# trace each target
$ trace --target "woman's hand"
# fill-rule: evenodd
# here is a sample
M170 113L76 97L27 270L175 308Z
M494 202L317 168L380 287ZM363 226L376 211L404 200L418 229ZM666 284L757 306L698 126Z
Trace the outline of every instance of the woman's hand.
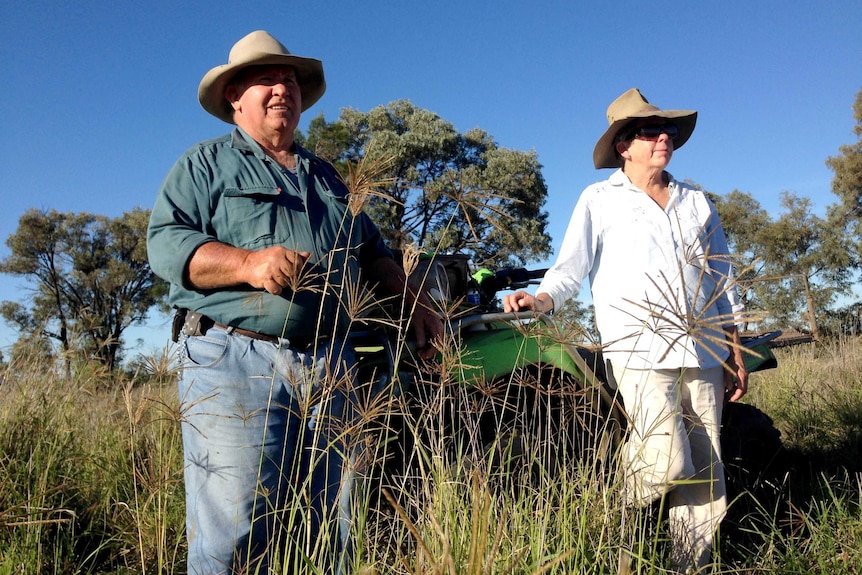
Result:
M554 307L552 299L546 293L540 293L534 296L524 291L517 291L503 297L503 308L506 313L528 310L546 313L553 311Z

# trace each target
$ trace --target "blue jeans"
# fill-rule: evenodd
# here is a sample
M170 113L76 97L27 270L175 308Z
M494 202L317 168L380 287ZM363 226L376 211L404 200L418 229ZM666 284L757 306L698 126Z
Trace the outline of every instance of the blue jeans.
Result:
M351 407L353 352L340 340L321 342L313 350L299 351L288 347L285 339L280 346L212 327L204 336L184 336L180 341L181 376L179 386L185 466L187 536L189 544L188 571L191 575L249 573L268 574L270 568L279 573L306 572L301 566L311 564L331 573L342 571L348 558L352 477L347 445L355 418Z

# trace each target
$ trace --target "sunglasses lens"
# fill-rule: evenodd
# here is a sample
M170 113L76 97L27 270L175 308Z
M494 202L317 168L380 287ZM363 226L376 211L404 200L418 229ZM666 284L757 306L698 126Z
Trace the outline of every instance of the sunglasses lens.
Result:
M641 139L654 140L658 138L663 133L667 135L670 139L674 139L678 134L678 128L675 124L667 123L667 124L644 126L639 128L634 132L634 136Z

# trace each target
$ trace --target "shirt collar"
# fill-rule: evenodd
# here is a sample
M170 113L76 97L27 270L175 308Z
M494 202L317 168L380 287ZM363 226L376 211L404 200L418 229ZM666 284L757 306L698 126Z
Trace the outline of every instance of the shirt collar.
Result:
M258 143L249 135L245 131L238 127L236 127L231 134L231 147L243 152L252 154L263 160L269 160L269 158ZM297 163L298 169L301 164L307 170L308 163L311 153L295 142L294 146L296 151Z
M611 185L619 187L622 186L631 186L630 180L625 174L622 169L618 169L614 171L608 179L608 181Z
M622 169L618 169L611 174L607 181L612 185L617 186L634 187L627 175L623 171ZM672 192L677 185L677 183L673 176L669 172L665 172L668 173L669 183L668 182L669 190Z

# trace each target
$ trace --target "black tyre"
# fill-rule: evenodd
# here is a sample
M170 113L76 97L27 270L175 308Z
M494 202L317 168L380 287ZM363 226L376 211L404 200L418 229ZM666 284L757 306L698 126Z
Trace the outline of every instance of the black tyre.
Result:
M754 406L738 403L729 403L725 406L721 440L727 485L728 507L727 514L722 524L722 540L728 544L723 546L722 557L728 564L745 563L750 556L763 546L768 535L774 532L776 521L788 512L787 476L791 468L790 457L781 440L781 434L770 417Z
M725 404L722 426L721 442L730 499L744 492L755 493L774 491L776 481L780 482L787 470L787 454L781 440L781 434L770 417L759 409L751 405L735 402Z

